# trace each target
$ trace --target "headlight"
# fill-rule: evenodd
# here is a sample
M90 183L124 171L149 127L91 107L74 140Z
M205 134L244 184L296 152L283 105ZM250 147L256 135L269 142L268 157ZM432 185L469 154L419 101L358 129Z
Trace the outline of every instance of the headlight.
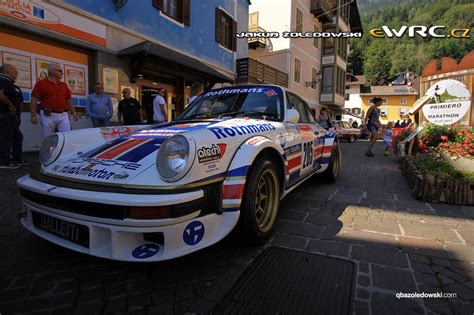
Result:
M168 182L175 182L184 177L191 167L193 154L190 154L190 143L184 136L176 135L166 140L160 147L157 154L157 168L162 179Z
M49 165L55 161L61 152L64 141L63 135L54 134L45 138L40 149L39 155L39 159L40 163L46 166Z

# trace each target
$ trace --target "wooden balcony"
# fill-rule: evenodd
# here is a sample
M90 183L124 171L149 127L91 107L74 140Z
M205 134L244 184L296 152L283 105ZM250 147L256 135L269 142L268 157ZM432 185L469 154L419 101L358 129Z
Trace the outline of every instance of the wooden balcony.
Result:
M237 60L236 70L237 72L237 83L243 83L266 84L272 84L279 85L284 87L288 87L288 74L287 74L272 67L262 63L250 58L243 58Z
M248 41L248 48L256 50L258 48L267 48L270 44L269 39L267 38L249 38ZM253 27L249 27L249 32L265 32L267 31L258 26L251 26Z
M311 0L311 7L310 9L312 14L323 23L331 23L333 17L336 10L332 11L333 7L331 3L331 1L325 0Z

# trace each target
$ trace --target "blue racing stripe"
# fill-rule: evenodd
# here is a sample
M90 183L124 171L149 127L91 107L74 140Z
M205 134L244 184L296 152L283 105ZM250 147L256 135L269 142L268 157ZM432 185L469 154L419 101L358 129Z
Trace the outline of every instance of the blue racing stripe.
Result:
M91 158L115 146L116 145L128 140L127 138L119 138L104 144L85 153L79 156L81 158Z
M288 181L290 185L291 186L294 182L298 180L300 176L300 170L297 170L297 171L291 174L290 173L289 180L290 181Z
M153 139L153 140L146 142L117 158L115 159L118 160L132 162L137 162L141 160L154 152L159 149L159 147L164 140L165 139Z
M247 169L248 171L249 166L245 166L235 169L229 171L227 175L228 177L233 176L245 176L247 173Z
M320 164L329 164L331 159L330 157L324 157L326 158L322 158L320 162Z

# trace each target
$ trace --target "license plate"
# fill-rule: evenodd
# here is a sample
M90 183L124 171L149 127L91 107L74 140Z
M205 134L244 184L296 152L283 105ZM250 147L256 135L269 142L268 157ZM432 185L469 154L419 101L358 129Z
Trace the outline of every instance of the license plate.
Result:
M52 217L36 212L32 212L33 223L35 227L42 230L66 240L85 247L89 248L89 232L88 227L81 225L69 222L56 218Z

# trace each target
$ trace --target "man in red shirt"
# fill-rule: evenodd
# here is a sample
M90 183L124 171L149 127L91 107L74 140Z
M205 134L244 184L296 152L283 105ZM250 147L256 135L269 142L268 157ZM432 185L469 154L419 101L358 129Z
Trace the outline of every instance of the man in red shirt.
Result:
M70 123L67 111L69 109L74 120L78 120L72 100L70 91L66 83L61 81L63 72L59 64L48 64L48 78L36 82L36 83L33 89L30 107L31 113L31 122L34 124L38 124L38 115L36 110L37 100L41 101L40 121L43 131L44 138L45 137L54 133L56 129L60 132L71 130Z

